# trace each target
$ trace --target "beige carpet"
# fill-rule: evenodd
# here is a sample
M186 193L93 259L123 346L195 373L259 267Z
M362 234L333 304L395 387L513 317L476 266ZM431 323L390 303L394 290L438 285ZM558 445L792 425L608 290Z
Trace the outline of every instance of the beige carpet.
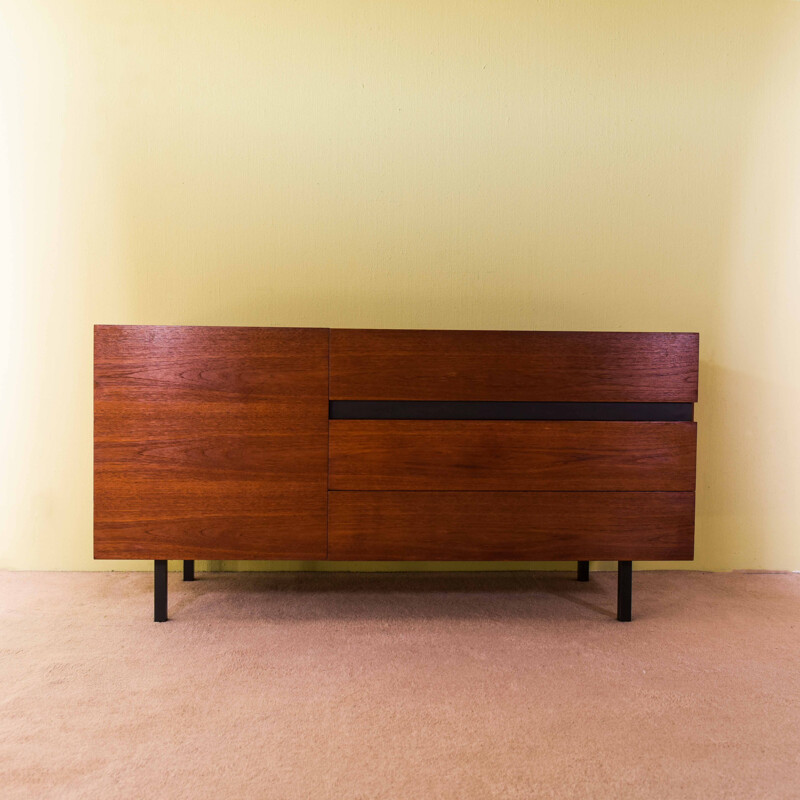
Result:
M277 798L425 800L429 798L800 798L800 575L714 574L663 572L634 574L634 622L615 622L615 573L594 574L589 584L576 583L571 573L395 574L201 574L193 585L170 573L170 623L152 623L152 576L147 573L0 573L0 798L15 798Z

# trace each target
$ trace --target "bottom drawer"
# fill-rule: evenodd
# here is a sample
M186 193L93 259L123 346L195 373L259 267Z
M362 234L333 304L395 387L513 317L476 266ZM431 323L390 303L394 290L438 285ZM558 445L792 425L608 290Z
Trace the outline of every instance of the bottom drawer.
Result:
M694 519L694 492L603 492L329 491L328 559L335 560L687 560L693 559Z

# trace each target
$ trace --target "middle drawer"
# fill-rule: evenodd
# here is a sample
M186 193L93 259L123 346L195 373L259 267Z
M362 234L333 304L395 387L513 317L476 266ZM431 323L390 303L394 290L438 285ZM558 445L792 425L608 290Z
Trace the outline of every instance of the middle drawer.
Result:
M617 491L695 491L696 424L692 422L528 421L482 421L330 420L329 490L396 490Z

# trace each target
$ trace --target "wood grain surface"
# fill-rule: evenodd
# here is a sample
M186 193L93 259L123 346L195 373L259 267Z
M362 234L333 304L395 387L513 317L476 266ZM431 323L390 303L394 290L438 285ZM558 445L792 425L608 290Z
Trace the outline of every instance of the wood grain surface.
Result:
M337 490L498 490L695 491L695 473L696 423L561 421L468 421L332 420L330 424L330 467L329 488Z
M694 492L503 492L367 491L363 492L331 491L329 495L329 560L448 560L687 560L693 558Z
M606 402L693 402L697 401L698 335L693 333L537 332L385 330L332 329L331 334L331 400L474 400Z
M96 326L95 335L95 558L189 559L326 558L328 330L319 329L129 326Z

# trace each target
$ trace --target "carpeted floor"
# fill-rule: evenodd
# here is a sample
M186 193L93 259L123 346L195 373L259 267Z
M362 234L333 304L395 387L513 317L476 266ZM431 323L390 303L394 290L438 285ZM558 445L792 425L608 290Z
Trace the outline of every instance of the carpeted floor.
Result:
M614 621L616 574L593 574L590 584L577 583L572 573L324 574L199 574L197 582L183 584L178 573L170 573L170 623L152 621L152 575L147 573L0 573L0 798L160 798L395 800L522 798L800 798L800 574L634 573L634 622Z

